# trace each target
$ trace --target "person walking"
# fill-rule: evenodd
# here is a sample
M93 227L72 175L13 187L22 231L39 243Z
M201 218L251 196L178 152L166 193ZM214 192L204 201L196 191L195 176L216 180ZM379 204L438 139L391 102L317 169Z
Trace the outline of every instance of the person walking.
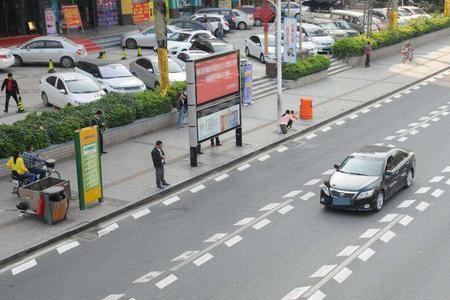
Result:
M29 172L34 174L39 177L39 181L40 180L46 177L46 171L43 167L44 163L45 165L45 160L40 157L41 156L33 152L33 147L30 143L26 147L26 151L22 152L22 157L24 161L26 167L29 171Z
M221 40L223 40L224 34L224 29L223 25L221 21L219 21L217 29L217 37Z
M168 186L170 184L165 181L164 175L164 171L165 159L166 159L165 154L162 148L163 143L159 139L156 143L154 148L151 153L153 164L155 169L156 181L156 185L158 189L163 190L164 190L164 186Z
M185 92L179 94L177 102L178 116L178 124L180 129L184 127L185 119L186 121L187 103L187 98L186 91L183 91Z
M369 40L364 48L364 53L366 57L365 64L365 68L370 67L370 59L372 54L372 50L371 43Z
M8 73L7 77L3 82L2 86L1 87L1 93L3 94L4 89L6 93L5 106L4 112L8 114L9 102L10 99L12 96L15 101L17 106L18 106L18 96L20 96L19 88L18 85L17 81L13 79L13 75L12 73ZM17 111L20 112L20 110Z
M108 154L106 153L108 152L104 151L103 140L103 134L106 129L106 127L105 123L102 122L101 118L102 114L103 114L101 110L97 110L95 114L94 113L94 117L91 122L91 126L98 126L99 141L100 153L103 154Z

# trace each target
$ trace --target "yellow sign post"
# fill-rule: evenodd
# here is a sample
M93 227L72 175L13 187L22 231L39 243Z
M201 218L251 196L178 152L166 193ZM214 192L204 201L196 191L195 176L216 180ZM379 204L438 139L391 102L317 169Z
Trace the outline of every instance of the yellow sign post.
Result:
M154 1L155 30L156 36L156 40L158 48L157 50L160 74L160 92L163 97L167 94L169 86L168 69L168 61L167 38L167 11L168 11L165 0Z
M444 5L444 16L449 17L450 17L450 0L445 0Z

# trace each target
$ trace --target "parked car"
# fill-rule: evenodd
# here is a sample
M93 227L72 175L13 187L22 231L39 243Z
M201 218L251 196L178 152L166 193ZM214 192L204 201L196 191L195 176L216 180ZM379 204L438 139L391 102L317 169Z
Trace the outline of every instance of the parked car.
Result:
M388 10L385 8L374 8L372 14L381 20L382 22L387 23L389 22ZM408 17L406 13L404 11L400 10L398 10L398 16L397 25L401 26L406 25L407 21L411 19L411 17Z
M224 30L224 34L230 31L229 25L228 23L222 15L218 15L208 14L199 15L195 14L190 17L190 19L204 23L204 17L206 16L208 20L211 24L212 29L212 33L216 36L218 36L217 31L219 23L223 23L222 24Z
M311 39L304 34L302 34L302 50L306 50L308 51L308 55L313 55L318 54L318 50L317 46L313 43ZM284 36L284 32L282 32L282 42L283 44ZM299 32L297 32L297 39L298 41L299 33ZM298 50L298 45L297 48Z
M310 8L309 7L304 5L301 7L299 3L293 2L283 2L281 3L282 15L288 17L293 17L297 18L298 21L300 17L300 11L303 16L306 13L310 12ZM288 11L289 13L291 15L288 15Z
M359 35L359 32L356 30L351 28L349 24L344 20L340 20L340 19L338 20L332 20L336 26L338 28L345 31L346 32L348 36L354 36Z
M132 75L130 71L126 67L121 64L104 61L93 61L79 61L75 68L75 72L80 73L87 76L93 80L104 90L108 92L125 93L133 93L147 90L146 89L145 84L139 79Z
M42 101L46 107L52 105L59 108L63 108L67 106L75 106L88 103L99 100L106 93L90 78L80 73L69 72L65 73L57 73L45 76L39 81Z
M15 59L10 49L2 48L0 48L0 69L5 69L15 64Z
M224 16L226 21L227 21L230 28L231 29L235 29L237 25L237 19L232 9L228 8L204 8L199 10L195 13L200 15L203 14L219 14Z
M425 12L425 11L418 7L412 6L400 6L399 9L405 11L408 15L413 17L416 18L431 18L431 16Z
M135 49L139 47L146 47L155 48L157 47L155 30L154 25L144 30L141 30L124 33L121 37L121 43L122 47L130 48L131 49ZM168 36L175 32L182 31L182 29L172 25L167 25L167 34Z
M183 18L181 19L176 19L171 21L170 24L171 25L180 28L185 31L208 30L206 29L208 29L206 25L203 23L193 20Z
M235 9L233 9L233 11L237 19L237 25L236 27L240 30L244 30L248 28L250 26L254 26L255 23L253 14L248 14L242 11Z
M238 10L243 11L248 14L253 14L255 22L255 26L261 26L263 23L264 18L262 16L266 14L269 15L269 22L273 22L276 18L276 14L272 7L268 6L268 7L263 6L261 7L257 7L249 5L245 5L237 8Z
M16 67L17 66L30 63L48 63L50 59L55 63L59 63L63 67L68 68L73 67L73 65L81 59L87 56L87 52L85 46L80 44L76 44L67 38L56 36L43 36L34 38L27 42L18 46L12 50L15 60Z
M337 40L348 36L346 31L339 29L336 25L331 19L319 18L306 18L303 22L308 23L316 25L323 29L325 32L335 40Z
M304 0L303 3L304 6L308 6L310 10L315 12L318 11L318 12L323 11L331 11L337 8L344 8L344 1L342 0Z
M302 24L302 28L301 32L311 39L311 41L315 44L318 49L319 52L323 53L327 53L331 52L332 47L334 43L334 39L330 36L320 27L313 24L303 23ZM300 26L299 24L298 27Z
M212 39L214 40L197 40L193 42L191 48L190 46L190 50L200 50L209 53L215 53L231 51L235 49L233 45L225 41L216 39Z
M274 35L269 34L268 39L268 54L266 57L264 54L264 34L258 35L253 35L246 39L244 43L245 43L245 53L247 57L254 57L259 58L260 62L265 63L267 59L275 59L275 51L276 43ZM282 46L281 52L284 51Z
M178 32L171 35L168 39L167 46L170 55L178 55L181 51L189 49L194 41L204 39L215 39L215 36L210 32L206 30L200 30L196 31L189 32L189 31Z
M155 55L151 55L149 56L141 57L130 63L130 71L138 78L143 81L148 88L154 89L160 86L160 74L159 70L158 57ZM171 58L169 56L168 60L169 82L175 82L186 81L186 73L180 65Z
M338 20L340 19L346 21L354 29L361 33L362 33L366 30L363 28L364 22L364 18L367 18L362 11L344 10L333 10L330 15L330 18L334 20ZM372 31L376 31L381 29L385 27L382 21L375 16L373 16L372 21Z

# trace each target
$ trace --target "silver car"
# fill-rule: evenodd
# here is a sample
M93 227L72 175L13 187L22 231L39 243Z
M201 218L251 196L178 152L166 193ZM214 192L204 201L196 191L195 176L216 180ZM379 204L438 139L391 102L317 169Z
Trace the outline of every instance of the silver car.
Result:
M251 26L254 26L255 22L253 14L248 14L242 11L235 9L233 9L233 11L237 19L236 23L236 27L241 30L244 30Z
M74 63L87 56L87 52L85 46L80 44L77 44L66 38L57 36L44 36L34 38L27 42L12 49L15 60L16 66L29 63L48 63L50 59L55 63L59 63L62 67L69 68L74 66Z
M121 38L121 42L122 46L127 48L134 49L138 47L148 47L155 48L157 47L156 42L156 38L154 25L144 30L141 30L124 33ZM168 36L175 32L182 31L182 29L172 25L167 25L167 34Z
M148 88L154 89L160 86L160 77L158 61L158 57L155 55L149 55L138 59L130 63L130 72L138 78L143 81ZM169 71L169 82L175 82L186 81L186 74L182 67L179 63L175 62L172 58L168 57Z

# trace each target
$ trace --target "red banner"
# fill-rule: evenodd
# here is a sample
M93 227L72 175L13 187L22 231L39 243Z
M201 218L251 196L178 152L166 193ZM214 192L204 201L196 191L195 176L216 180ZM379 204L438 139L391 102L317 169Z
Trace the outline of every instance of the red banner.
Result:
M149 20L150 15L149 14L149 3L147 2L143 3L134 3L133 6L133 20L134 24L141 23Z
M82 26L82 23L78 7L77 5L69 5L67 6L62 6L65 21L68 28L77 28Z
M220 57L215 57L211 60L197 62L195 66L196 78L196 99L197 105L201 105L216 99L239 92L240 85L239 84L239 68L238 53L234 52Z

